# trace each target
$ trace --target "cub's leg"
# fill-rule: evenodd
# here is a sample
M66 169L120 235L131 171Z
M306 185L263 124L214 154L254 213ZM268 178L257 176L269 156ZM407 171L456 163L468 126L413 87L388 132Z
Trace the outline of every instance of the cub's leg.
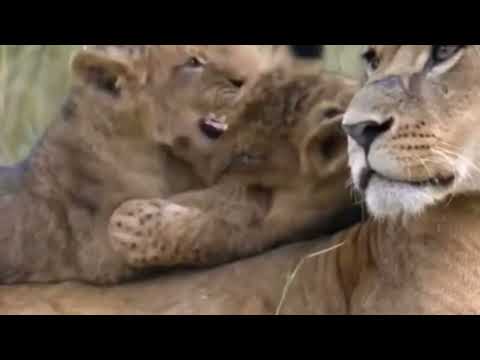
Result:
M122 205L111 217L109 232L113 248L124 256L130 265L137 268L187 266L185 267L211 266L256 253L271 245L275 239L274 227L266 226L265 220L270 204L269 194L258 190L250 190L238 185L215 188L183 194L167 201L159 199L147 200L133 200Z

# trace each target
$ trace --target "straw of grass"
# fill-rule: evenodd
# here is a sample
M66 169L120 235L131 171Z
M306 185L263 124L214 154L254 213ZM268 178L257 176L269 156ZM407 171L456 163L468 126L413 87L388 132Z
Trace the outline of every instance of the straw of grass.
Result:
M307 261L314 258L325 255L338 249L345 244L342 242L326 249L307 255L300 260L298 264L295 268L293 272L287 277L287 281L282 293L282 296L276 311L275 315L279 316L280 315L291 287L298 274L298 273Z

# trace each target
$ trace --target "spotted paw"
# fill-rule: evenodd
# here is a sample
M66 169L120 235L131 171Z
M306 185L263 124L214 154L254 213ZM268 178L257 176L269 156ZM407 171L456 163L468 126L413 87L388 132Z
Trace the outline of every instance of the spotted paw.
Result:
M122 254L130 265L136 267L163 266L170 266L173 262L172 256L176 253L177 246L174 238L170 238L175 232L175 227L180 225L179 219L191 212L192 210L163 200L134 200L126 203L116 210L111 218L109 228L109 235L112 246L114 250Z

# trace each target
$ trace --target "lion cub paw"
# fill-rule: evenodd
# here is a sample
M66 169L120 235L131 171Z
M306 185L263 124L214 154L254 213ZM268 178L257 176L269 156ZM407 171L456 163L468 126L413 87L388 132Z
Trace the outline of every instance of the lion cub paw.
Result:
M127 261L129 265L139 268L158 266L172 266L176 264L177 249L179 245L175 243L175 239L168 238L168 235L175 235L174 227L179 226L177 219L189 214L192 210L163 200L133 200L124 204L116 210L110 220L109 229L109 237L114 250L123 255Z

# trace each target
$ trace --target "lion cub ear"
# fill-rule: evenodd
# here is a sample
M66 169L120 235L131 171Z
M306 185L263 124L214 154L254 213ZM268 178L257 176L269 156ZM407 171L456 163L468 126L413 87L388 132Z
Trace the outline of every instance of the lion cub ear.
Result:
M85 47L75 54L71 62L71 70L75 78L80 81L89 86L93 86L100 90L116 96L120 95L123 86L127 83L138 81L138 76L133 66L125 56L120 53L116 54L112 52L98 50L94 48Z
M313 171L318 179L322 180L331 178L336 173L342 170L346 166L348 157L347 152L347 138L342 129L342 122L344 110L342 107L323 105L319 105L312 113L309 120L318 122L318 125L313 125L307 136L303 140L301 147L301 164L302 172L307 173Z

